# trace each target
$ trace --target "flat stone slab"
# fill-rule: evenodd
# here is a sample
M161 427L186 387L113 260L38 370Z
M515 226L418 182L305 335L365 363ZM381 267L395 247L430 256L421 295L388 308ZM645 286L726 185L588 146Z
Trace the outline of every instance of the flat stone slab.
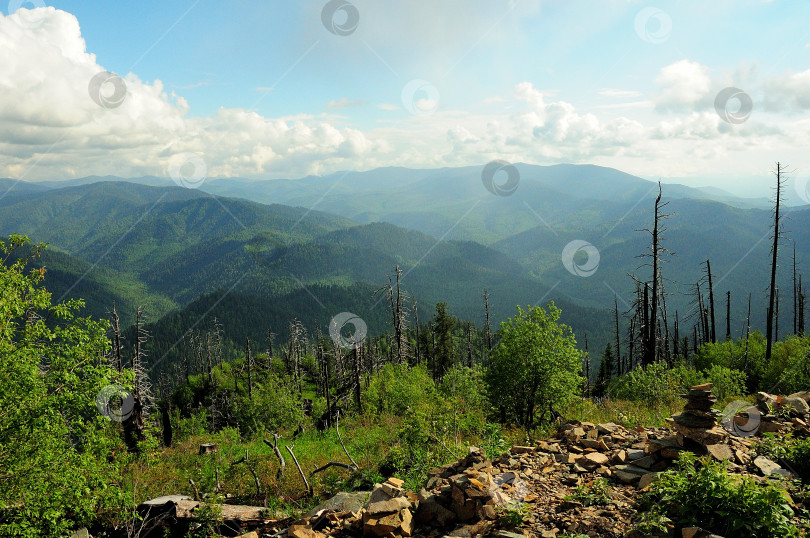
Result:
M756 467L766 476L775 473L779 470L782 470L781 466L769 459L763 456L758 456L753 462Z
M147 506L156 506L163 505L170 502L175 503L179 501L190 501L193 499L191 497L184 495L166 495L160 497L145 501L140 505Z
M370 492L363 491L357 492L341 492L320 504L306 514L308 517L312 517L322 510L328 510L338 513L353 512L357 512L364 506L366 499L370 496Z

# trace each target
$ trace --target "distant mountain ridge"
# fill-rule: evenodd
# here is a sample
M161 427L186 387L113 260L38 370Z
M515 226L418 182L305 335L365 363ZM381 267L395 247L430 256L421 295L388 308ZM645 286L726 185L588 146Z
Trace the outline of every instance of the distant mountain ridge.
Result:
M483 186L480 167L421 170L390 168L289 180L257 181L239 179L206 181L199 190L182 189L161 178L139 178L139 183L160 183L161 187L91 178L76 181L84 185L49 190L21 188L20 193L0 199L0 231L23 231L91 264L115 247L99 266L131 280L130 289L166 298L162 304L182 308L203 295L227 289L243 274L244 278L232 291L269 298L287 296L309 285L346 287L360 283L382 287L395 264L404 268L406 287L425 305L446 300L455 314L480 322L480 292L489 288L500 320L513 313L514 305L553 301L564 304L577 331L588 331L592 344L608 341L610 323L605 314L615 299L624 312L634 300L631 272L647 280L649 269L638 256L649 249L648 233L657 184L611 169L587 165L515 166L521 179L513 196L495 196ZM770 209L750 208L750 201L742 200L739 207L708 199L705 190L665 184L662 192L670 218L665 221L664 245L677 255L663 264L668 309L691 328L689 288L703 276L702 263L711 258L718 302L731 290L733 334L743 323L748 292L753 294L753 327L761 326L764 316L762 302L768 279ZM600 252L598 268L589 278L573 274L562 265L561 252L572 242L585 240ZM785 225L796 245L799 271L810 262L810 210L791 206ZM780 327L789 327L793 305L783 302ZM780 268L779 289L791 290L790 272ZM781 264L787 267L790 245L783 243Z

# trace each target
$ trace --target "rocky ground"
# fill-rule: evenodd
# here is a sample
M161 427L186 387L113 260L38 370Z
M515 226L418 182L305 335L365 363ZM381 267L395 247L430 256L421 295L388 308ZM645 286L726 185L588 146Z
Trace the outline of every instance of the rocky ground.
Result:
M324 538L328 536L501 536L511 538L518 536L558 537L566 533L600 537L643 537L641 533L633 530L638 520L636 502L639 494L685 450L727 461L730 471L766 479L771 474L791 477L791 471L764 457L756 457L751 448L756 435L763 432L791 433L795 436L808 436L809 392L783 397L759 393L756 407L749 406L725 417L711 407L716 401L709 384L694 387L687 393L684 411L670 419L670 428L627 428L611 423L568 422L560 427L557 437L538 442L535 446L513 446L509 453L492 461L473 446L466 457L450 465L434 469L424 487L418 492L402 490L403 482L393 477L372 491L340 494L297 521L264 519L271 515L255 507L226 507L232 536L253 529L243 537L287 536L291 538ZM142 507L158 525L152 525L156 532L185 522L193 527L194 514L201 504L192 500L163 498ZM607 503L589 506L588 500L574 494L592 487L601 478L609 483ZM697 529L685 529L678 536L712 536Z

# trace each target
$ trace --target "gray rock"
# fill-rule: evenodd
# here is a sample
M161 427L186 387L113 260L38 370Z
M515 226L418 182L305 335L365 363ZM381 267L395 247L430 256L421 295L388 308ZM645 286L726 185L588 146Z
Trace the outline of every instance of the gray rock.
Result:
M790 405L793 410L797 413L802 415L810 413L810 405L803 398L797 397L787 397L783 399L783 405Z
M309 512L307 513L307 517L313 517L320 511L325 509L339 513L344 512L356 512L361 509L370 493L363 491L357 492L341 492L320 504Z
M389 500L380 501L371 503L368 505L367 509L370 514L376 514L396 512L410 507L410 503L408 499L404 497L396 497Z
M771 460L763 456L759 456L753 460L754 465L766 476L776 472L783 469L780 466Z
M649 473L640 477L639 482L636 486L640 489L642 489L659 479L659 473Z
M176 495L167 495L145 501L141 504L145 506L160 506L170 502L175 503L178 501L185 501L194 500L190 497L185 495L174 494Z

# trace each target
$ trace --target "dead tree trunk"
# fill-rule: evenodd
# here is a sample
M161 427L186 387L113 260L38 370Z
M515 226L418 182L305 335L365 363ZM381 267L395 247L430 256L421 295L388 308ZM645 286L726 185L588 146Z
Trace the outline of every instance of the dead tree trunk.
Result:
M776 304L773 316L773 341L778 343L779 339L779 289L777 286L776 291Z
M138 443L144 439L145 416L147 412L146 402L149 397L149 390L148 377L143 364L144 355L143 346L148 336L143 326L143 309L137 308L136 313L134 353L132 359L132 368L134 375L133 389L130 401L123 404L132 407L125 410L129 412L127 416L122 415L125 441L129 450L133 452L139 452Z
M797 277L796 250L794 242L793 249L793 334L798 334L798 300Z
M585 381L585 385L584 390L586 398L590 398L591 394L590 379L590 361L588 347L588 338L586 332L584 336L585 348L584 361Z
M412 299L412 305L414 316L414 321L416 333L416 364L419 365L421 364L420 339L420 330L418 317L418 313L417 302L414 296Z
M651 334L649 330L650 324L649 297L649 285L645 281L644 285L643 308L642 315L643 315L641 332L642 334L642 365L645 366L653 362L651 359L653 353L651 339Z
M711 323L710 328L710 338L712 343L716 343L717 340L716 335L716 327L715 306L713 290L713 286L711 268L709 258L706 261L706 268L708 280L709 292L709 301L710 319Z
M772 256L771 265L771 274L769 298L769 304L767 312L766 335L766 361L771 359L774 336L773 332L776 295L776 277L778 257L778 246L780 235L780 209L782 193L781 189L784 180L782 176L783 170L781 163L777 162L776 176L777 180L776 191L773 230L773 239L771 251Z
M751 299L751 294L749 293L748 303L748 307L746 323L745 346L744 356L743 363L743 372L747 373L748 364L749 348L750 326Z
M619 317L618 310L617 299L614 295L614 304L615 326L616 353L617 361L618 375L622 375L622 358L620 344Z
M252 393L253 384L252 373L253 359L251 353L249 338L246 337L246 363L248 378L248 389L249 401L253 402Z
M110 313L112 320L112 327L114 336L113 349L114 366L120 373L123 367L122 358L122 348L120 334L119 316L118 316L114 303L113 308Z
M727 290L727 297L726 320L726 340L729 341L731 340L731 319L730 298L731 292Z
M680 354L679 326L679 317L677 309L675 315L674 327L673 346L673 355L677 358Z
M492 351L492 335L490 317L488 297L488 292L485 288L483 295L484 299L485 321L486 341L487 351L490 352Z
M802 284L802 277L800 273L799 278L799 319L798 334L804 337L805 333L805 315L806 297L806 293Z
M660 267L660 256L662 252L661 243L661 219L667 217L659 212L667 203L661 204L662 192L661 185L659 181L659 192L655 200L654 209L654 223L652 233L652 245L651 252L653 273L651 287L650 308L648 321L646 345L644 351L643 364L648 365L658 360L659 355L658 332L658 319L660 284L661 280Z
M358 413L362 414L361 387L361 369L360 356L358 350L359 344L356 344L353 348L353 355L355 371L355 396Z

